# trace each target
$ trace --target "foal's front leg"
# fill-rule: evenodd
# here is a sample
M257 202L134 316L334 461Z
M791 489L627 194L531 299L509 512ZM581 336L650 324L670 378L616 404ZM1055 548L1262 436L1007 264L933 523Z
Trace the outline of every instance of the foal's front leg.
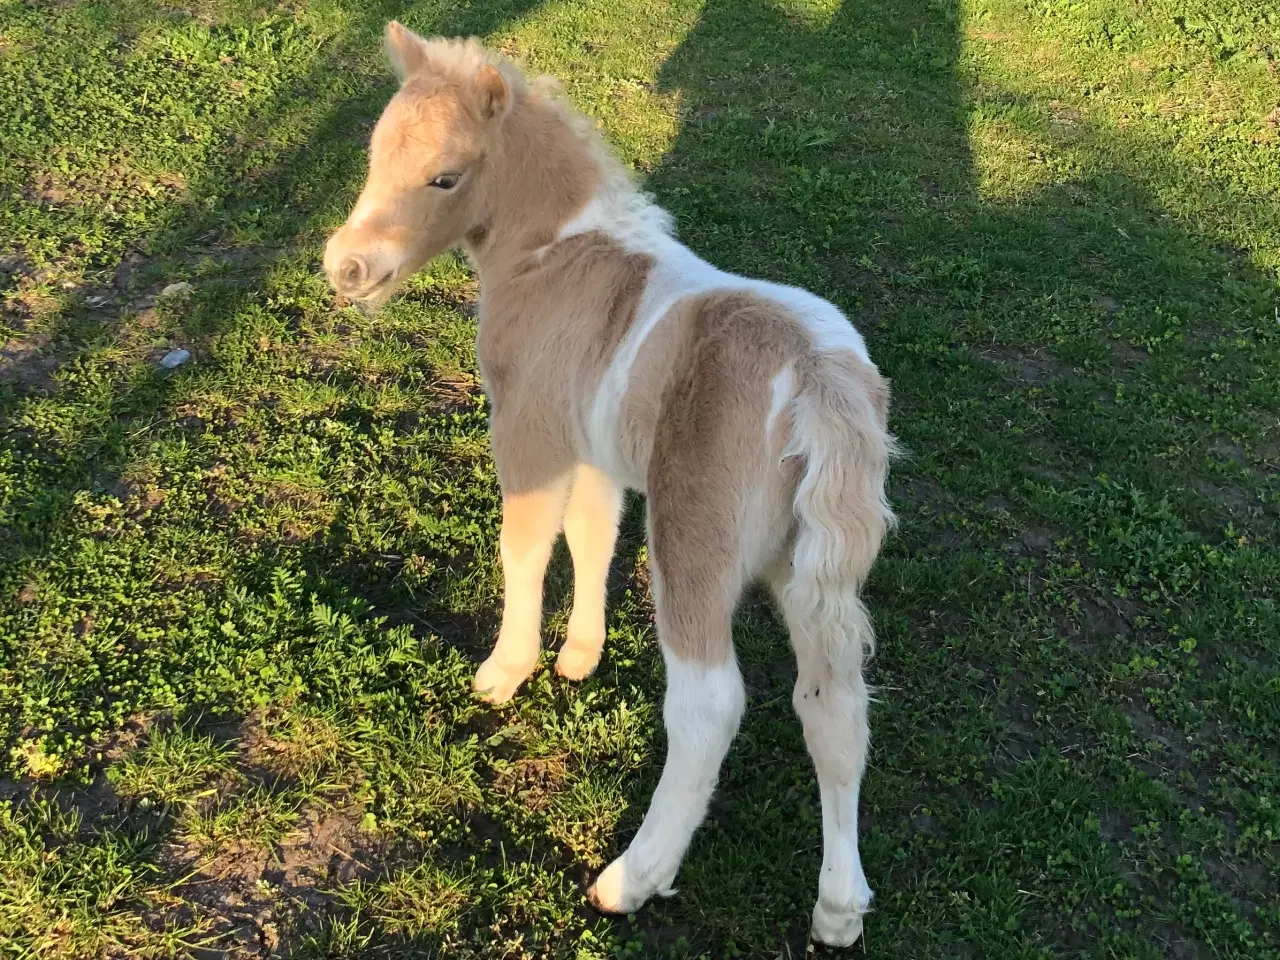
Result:
M477 672L473 687L490 702L496 704L508 701L535 668L541 648L541 628L544 575L565 511L571 476L567 474L541 490L504 496L500 548L504 579L504 605L502 623L494 650Z
M572 680L581 680L591 674L597 666L606 636L606 589L608 572L614 552L622 505L621 489L608 475L591 465L581 464L576 469L564 523L564 531L572 559L574 574L573 607L568 623L566 641L557 659L556 670L560 675Z

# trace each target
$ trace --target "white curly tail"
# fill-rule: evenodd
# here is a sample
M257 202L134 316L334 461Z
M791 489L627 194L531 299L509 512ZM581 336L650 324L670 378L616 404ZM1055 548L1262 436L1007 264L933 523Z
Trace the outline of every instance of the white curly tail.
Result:
M791 577L782 594L791 627L825 648L827 661L837 674L849 679L860 673L862 662L874 652L874 631L859 593L895 517L886 499L885 487L889 461L897 447L887 428L888 384L871 365L850 354L822 356L801 376L791 405L792 433L785 455L803 457L807 464L794 498L794 512L798 522Z

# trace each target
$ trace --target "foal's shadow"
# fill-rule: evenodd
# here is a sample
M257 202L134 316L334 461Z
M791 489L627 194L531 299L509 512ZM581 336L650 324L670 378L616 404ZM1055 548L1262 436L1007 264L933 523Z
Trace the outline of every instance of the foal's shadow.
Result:
M847 0L827 16L818 3L785 9L770 0L708 0L698 22L660 70L658 88L679 96L682 131L646 184L675 215L682 240L719 267L810 288L839 305L866 336L874 358L895 385L891 426L911 455L896 466L890 483L901 504L920 475L965 471L965 457L1006 457L1016 465L1007 485L1025 478L1072 485L1100 471L1143 487L1198 468L1197 450L1171 454L1158 446L1131 407L1079 403L1069 419L1037 421L1016 441L1003 430L1009 410L992 405L991 374L964 376L966 363L982 369L984 351L1042 362L1047 312L1062 312L1071 331L1052 346L1062 367L1127 374L1147 353L1123 346L1162 317L1187 317L1188 352L1210 353L1212 339L1273 309L1275 284L1240 253L1193 231L1165 209L1157 194L1188 177L1176 160L1130 132L1098 125L1054 100L1045 108L1028 95L975 85L961 61L960 0ZM984 195L970 145L975 114L1002 111L1052 140L1052 149L1081 156L1083 173L1007 198ZM889 545L898 556L923 542L909 523ZM882 592L873 573L871 591L876 602L902 605L902 597ZM950 413L959 405L986 409L986 417L963 419ZM1010 492L997 487L971 493L976 501ZM1210 522L1231 520L1219 509Z
M893 428L911 453L890 481L899 505L932 476L949 479L946 508L968 513L1027 479L1075 488L1099 471L1149 489L1172 469L1131 410L1079 402L1069 421L1039 420L1016 440L1001 430L1025 383L996 398L979 351L993 345L1020 356L1044 350L1042 327L1026 319L1051 308L1077 318L1086 333L1057 348L1065 365L1110 369L1112 335L1130 335L1145 315L1196 315L1206 340L1229 328L1221 290L1236 290L1233 310L1266 312L1274 286L1249 265L1168 217L1155 191L1181 174L1139 141L1129 144L1144 166L1122 160L1113 144L1128 133L1098 128L1067 111L1047 121L1060 146L1087 155L1086 173L1007 200L985 197L970 146L972 118L984 98L1000 107L1034 104L1012 92L971 88L962 64L959 0L847 0L828 16L818 4L781 6L766 0L707 0L698 22L660 70L659 89L679 95L682 131L646 184L676 217L682 241L722 268L810 288L841 306L867 337L873 356L894 383ZM642 922L653 937L696 916L700 939L773 944L780 902L811 887L819 825L799 800L779 815L777 797L792 789L778 756L803 757L804 746L788 706L793 673L782 628L748 606L734 633L754 703L726 766L713 819L732 820L721 836L714 826L702 828L682 869L681 899L653 905ZM881 640L872 678L891 686L907 680L919 610L944 605L927 586L962 576L967 551L929 551L942 526L907 518L868 589ZM911 755L911 739L874 739L868 804L882 811L862 823L867 867L884 891L910 889L930 865L893 862L891 829L922 800L912 785L894 784L894 769L936 782L927 758ZM1011 463L1004 475L988 468L985 480L956 480L985 458ZM745 904L755 902L774 923L743 931ZM794 953L806 949L800 913L784 938ZM909 720L878 707L882 729L909 730ZM1121 247L1116 236L1142 238Z

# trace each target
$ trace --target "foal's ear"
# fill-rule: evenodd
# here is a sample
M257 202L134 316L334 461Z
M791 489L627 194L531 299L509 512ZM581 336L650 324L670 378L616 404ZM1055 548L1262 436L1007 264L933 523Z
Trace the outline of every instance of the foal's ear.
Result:
M502 116L509 107L511 99L510 89L506 79L498 68L488 63L476 71L475 82L484 115L489 119Z
M388 22L384 32L384 50L399 78L403 80L423 67L427 61L426 43L423 38L402 25L397 21L393 20Z

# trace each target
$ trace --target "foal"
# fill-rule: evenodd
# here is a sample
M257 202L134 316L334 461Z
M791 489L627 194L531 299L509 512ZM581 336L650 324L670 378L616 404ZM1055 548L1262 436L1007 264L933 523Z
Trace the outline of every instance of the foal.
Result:
M859 592L893 517L885 498L888 386L869 359L863 339L834 306L805 291L721 273L675 240L669 216L638 191L587 121L565 104L545 78L531 82L471 40L422 39L393 21L386 29L386 49L403 82L373 131L368 180L348 221L328 241L323 264L337 292L375 306L437 253L460 243L479 271L481 290L476 352L491 406L492 445L504 501L500 545L506 599L496 646L475 677L475 688L494 704L507 701L531 674L539 656L544 571L558 533L565 532L574 567L573 607L556 671L577 681L595 670L605 638L605 588L625 487L646 493L657 632L668 675L664 711L669 753L648 813L629 848L602 873L588 895L600 910L629 914L655 894L669 895L681 860L706 809L744 708L744 689L732 645L731 618L746 584L761 580L770 587L786 619L799 668L793 699L820 784L825 847L811 934L824 944L848 945L858 938L872 896L858 855L857 802L868 742L867 691L861 672L874 635Z

